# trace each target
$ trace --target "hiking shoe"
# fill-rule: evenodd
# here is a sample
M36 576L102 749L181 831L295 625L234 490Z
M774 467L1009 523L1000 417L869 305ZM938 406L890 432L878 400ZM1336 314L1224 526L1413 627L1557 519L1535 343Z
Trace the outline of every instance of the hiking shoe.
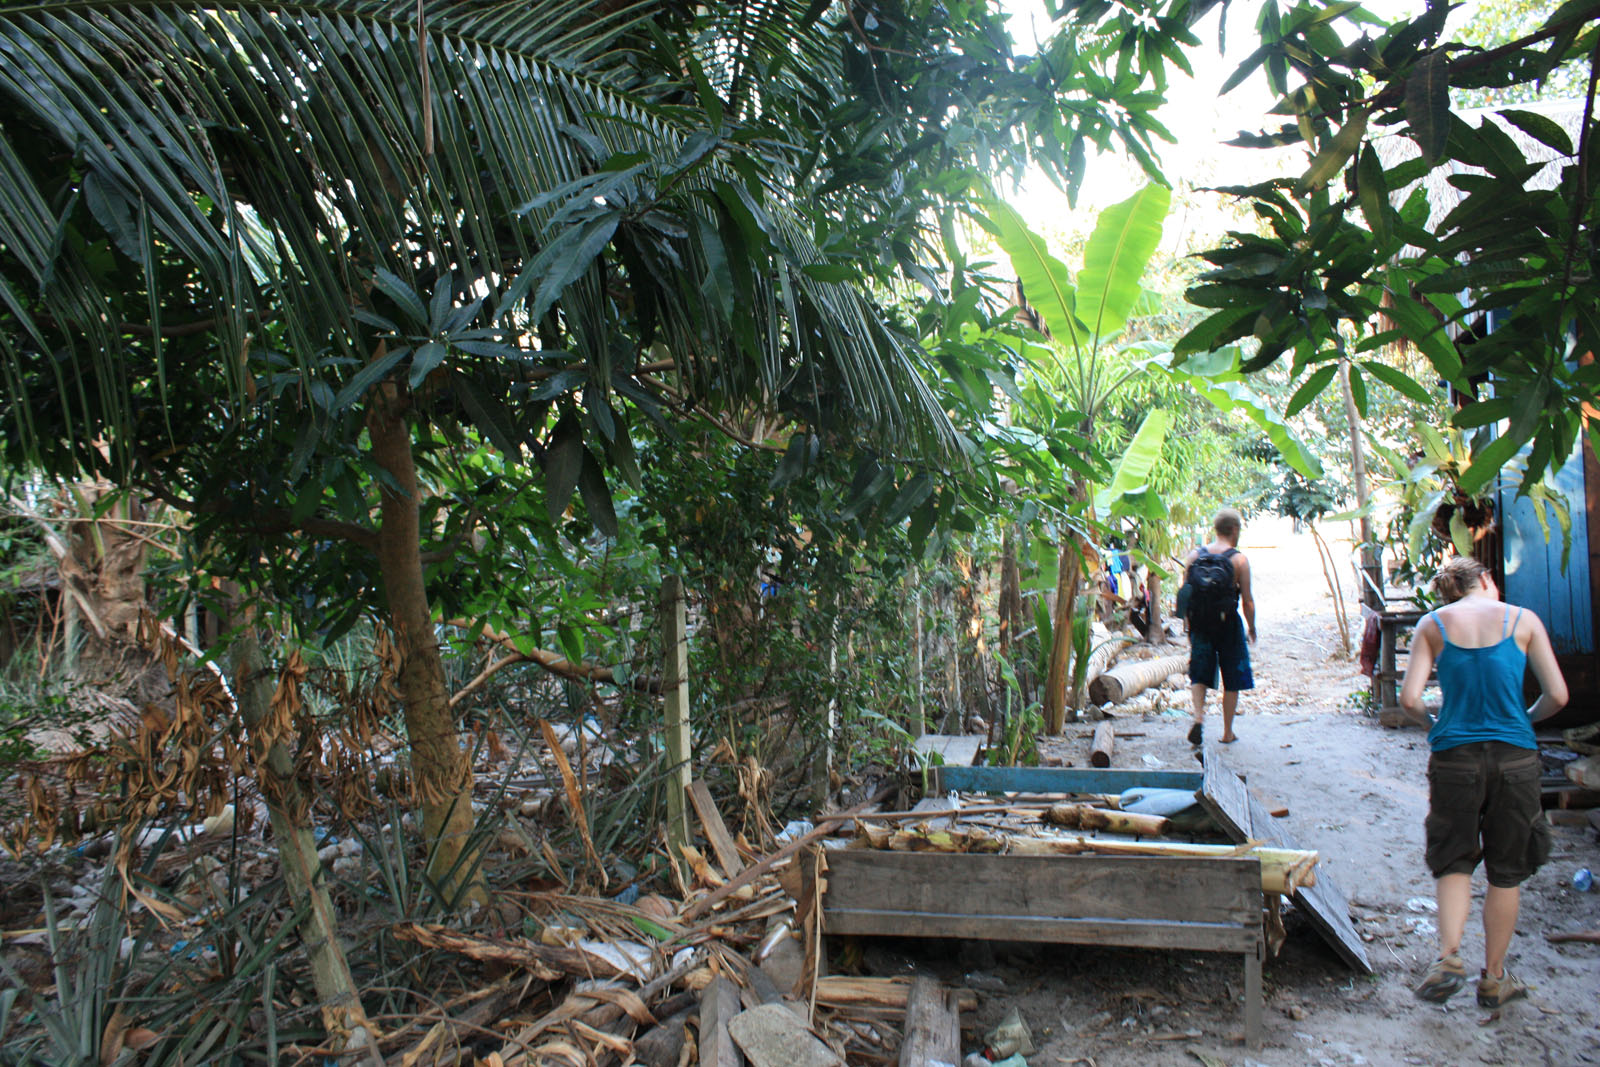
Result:
M1434 960L1414 990L1415 995L1422 1000L1435 1003L1444 1003L1465 985L1466 975L1459 953L1452 953L1448 956ZM1483 996L1483 987L1480 983L1480 1003Z
M1202 743L1203 731L1203 724L1198 721L1192 724L1187 736L1188 742L1192 745L1199 745Z
M1529 987L1510 972L1508 968L1503 968L1501 977L1490 977L1486 971L1481 972L1477 990L1477 1000L1479 1005L1485 1008L1496 1009L1513 1000L1528 997Z

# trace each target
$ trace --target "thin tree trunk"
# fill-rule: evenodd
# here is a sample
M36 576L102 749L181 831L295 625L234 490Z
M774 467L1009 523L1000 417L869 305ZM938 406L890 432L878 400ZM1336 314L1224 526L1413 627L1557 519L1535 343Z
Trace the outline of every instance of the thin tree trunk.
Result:
M294 909L304 913L298 931L305 946L325 1030L337 1049L345 1050L365 1049L368 1062L383 1063L375 1048L376 1034L367 1018L338 936L338 919L325 885L309 818L310 798L295 775L294 760L283 737L262 737L261 728L272 720L273 679L268 675L254 622L247 620L232 645L235 699L255 756L255 772L268 813L283 875Z
M1370 499L1361 416L1356 406L1350 384L1348 361L1340 360L1338 372L1345 411L1350 429L1352 469L1357 506L1362 512L1359 519L1361 569L1370 580L1361 582L1361 602L1375 611L1382 611L1385 606L1380 591L1383 586L1381 567L1374 548L1371 519L1366 510Z
M1074 535L1069 532L1063 538L1058 561L1055 616L1052 629L1052 641L1044 697L1045 724L1048 734L1060 734L1064 728L1068 678L1072 641L1072 626L1082 567L1082 557Z
M471 805L473 774L450 709L440 653L424 582L420 540L419 493L410 429L390 387L389 396L376 391L368 422L373 458L393 481L380 489L381 526L378 532L378 560L392 628L401 656L400 687L413 771L421 805L424 836L429 848L428 872L447 900L486 902L487 897L478 857L467 849L474 819Z
M1151 571L1147 575L1146 586L1149 627L1149 644L1160 646L1167 644L1167 636L1165 631L1161 597L1161 578Z
M1001 564L1001 579L998 635L1000 655L1006 661L1011 661L1013 641L1022 628L1021 622L1023 613L1017 543L1014 526L1008 522L1003 532Z

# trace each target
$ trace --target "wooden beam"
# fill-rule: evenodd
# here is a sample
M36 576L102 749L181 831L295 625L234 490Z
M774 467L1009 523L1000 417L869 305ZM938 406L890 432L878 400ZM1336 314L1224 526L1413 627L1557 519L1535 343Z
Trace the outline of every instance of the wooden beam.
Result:
M1116 794L1137 786L1199 790L1205 777L1198 771L1166 771L1115 769L1025 767L966 767L946 765L932 769L932 775L939 792L1018 793L1046 794L1061 793Z

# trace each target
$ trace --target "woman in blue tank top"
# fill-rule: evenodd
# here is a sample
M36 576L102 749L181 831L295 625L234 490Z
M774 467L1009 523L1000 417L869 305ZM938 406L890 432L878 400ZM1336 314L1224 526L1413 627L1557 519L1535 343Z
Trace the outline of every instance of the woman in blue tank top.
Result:
M1538 867L1541 818L1538 751L1532 723L1556 713L1569 697L1545 627L1534 613L1500 603L1499 591L1483 563L1459 556L1447 562L1432 585L1445 605L1423 617L1416 629L1399 702L1412 717L1423 720L1422 692L1435 665L1443 703L1429 731L1429 813L1425 824L1427 864L1436 879L1439 937L1438 955L1414 991L1421 999L1443 1003L1466 983L1460 948L1471 905L1471 875L1481 859L1489 882L1484 907L1485 964L1476 990L1479 1004L1492 1009L1527 994L1528 987L1503 967L1519 909L1521 883ZM1543 692L1531 708L1523 705L1523 679L1530 666Z

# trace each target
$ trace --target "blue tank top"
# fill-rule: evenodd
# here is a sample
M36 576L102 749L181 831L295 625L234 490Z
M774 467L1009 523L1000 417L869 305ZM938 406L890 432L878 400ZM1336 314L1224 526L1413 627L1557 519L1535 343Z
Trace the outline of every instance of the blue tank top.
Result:
M1451 642L1437 611L1430 614L1444 639L1444 646L1436 661L1439 685L1443 695L1442 709L1428 736L1430 748L1436 752L1476 742L1497 741L1527 749L1537 749L1537 741L1523 702L1523 681L1527 655L1518 646L1514 636L1515 625L1507 605L1501 640L1496 644L1475 648L1458 646Z

